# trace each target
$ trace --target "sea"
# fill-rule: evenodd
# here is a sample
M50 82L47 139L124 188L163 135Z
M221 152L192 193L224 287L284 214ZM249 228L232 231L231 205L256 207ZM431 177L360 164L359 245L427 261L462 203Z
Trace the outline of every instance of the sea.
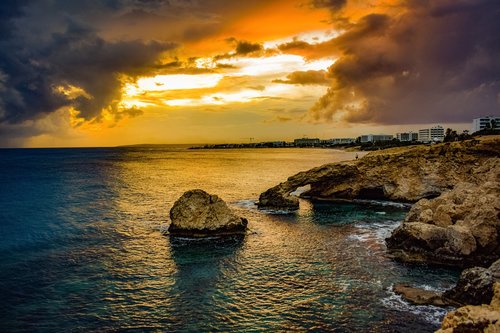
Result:
M387 255L384 240L403 220L409 206L387 202L337 203L301 199L299 210L295 212L260 210L255 205L260 193L298 172L327 163L353 159L357 153L331 149L293 148L191 150L184 146L135 146L131 147L60 149L0 149L0 332L433 332L448 309L410 305L391 291L395 283L406 283L431 290L445 290L455 283L460 272L447 269L397 263ZM168 236L169 211L173 204L185 191L197 188L219 195L238 214L249 219L249 232L242 238L214 238L195 240Z

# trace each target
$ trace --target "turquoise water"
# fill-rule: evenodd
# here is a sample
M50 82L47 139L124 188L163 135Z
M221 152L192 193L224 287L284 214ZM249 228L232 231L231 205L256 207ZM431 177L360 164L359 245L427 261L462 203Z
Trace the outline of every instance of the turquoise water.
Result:
M288 332L293 331L374 332L432 332L445 312L439 308L410 306L391 292L391 285L400 281L441 291L455 282L458 272L441 269L407 266L393 262L385 253L384 239L403 219L406 208L395 205L363 205L302 201L300 210L292 214L258 210L253 203L261 192L299 171L330 162L354 158L356 154L324 149L264 149L196 151L173 147L98 149L46 149L0 150L0 331L5 332L217 332ZM197 240L175 239L163 234L168 224L168 212L174 201L185 191L193 188L202 188L225 199L239 214L248 218L251 231L243 238Z

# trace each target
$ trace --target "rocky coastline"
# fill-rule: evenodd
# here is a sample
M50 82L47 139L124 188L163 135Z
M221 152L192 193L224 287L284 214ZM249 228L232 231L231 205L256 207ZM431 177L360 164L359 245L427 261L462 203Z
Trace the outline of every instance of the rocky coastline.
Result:
M478 265L486 267L500 257L500 200L498 196L500 171L500 136L490 136L471 140L431 145L389 149L371 153L358 160L327 164L292 176L286 181L262 193L259 198L258 207L268 209L299 209L299 199L291 193L307 184L311 188L302 193L302 197L326 200L353 200L360 199L393 201L414 204L405 220L387 240L388 250L396 260L412 263L424 263L464 268Z
M455 287L442 294L418 289L403 284L394 286L394 291L413 304L431 304L439 306L463 306L447 315L440 332L500 332L500 314L499 310L500 284L499 262L500 254L500 135L480 137L469 140L431 145L389 149L373 152L358 160L327 164L292 176L286 181L262 193L259 198L258 207L265 209L283 209L294 210L299 208L299 199L291 193L299 188L310 187L300 195L307 198L336 201L355 200L359 199L394 201L413 204L402 224L386 239L388 253L397 261L413 264L429 264L466 269Z

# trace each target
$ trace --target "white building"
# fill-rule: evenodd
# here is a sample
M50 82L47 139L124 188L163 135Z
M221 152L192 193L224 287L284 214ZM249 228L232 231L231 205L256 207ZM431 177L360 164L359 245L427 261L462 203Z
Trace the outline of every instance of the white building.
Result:
M418 135L418 140L421 142L427 143L431 142L444 141L444 129L442 126L438 125L433 127L424 129L420 129Z
M418 141L418 133L414 132L404 132L400 133L397 133L396 136L399 141L404 142Z
M360 137L360 141L361 143L374 142L389 141L393 139L393 136L391 135L380 134L378 135L368 134L370 135L363 135Z
M482 117L473 119L472 126L472 133L488 128L500 129L500 117L488 116L484 116L486 117Z

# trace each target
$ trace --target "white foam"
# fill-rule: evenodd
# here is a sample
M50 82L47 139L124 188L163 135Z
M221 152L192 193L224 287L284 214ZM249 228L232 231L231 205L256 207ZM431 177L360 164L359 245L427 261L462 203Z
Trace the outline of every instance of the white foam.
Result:
M257 207L255 201L256 200L248 199L244 199L246 200L241 200L233 202L231 203L234 204L236 206L241 207L247 209L256 209Z
M400 221L387 220L383 222L363 223L358 223L354 225L358 229L358 233L349 236L349 238L354 240L358 240L362 242L371 241L375 240L378 244L385 244L385 239L390 236L392 232L400 223Z
M405 301L401 296L396 294L393 290L392 284L387 290L388 296L380 301L385 307L397 310L403 312L409 312L415 314L424 319L428 322L434 324L439 325L444 317L448 311L447 309L434 306L430 305L413 305Z
M376 200L355 199L354 198L353 202L360 203L375 205L385 207L409 208L413 205L408 203L390 201Z

